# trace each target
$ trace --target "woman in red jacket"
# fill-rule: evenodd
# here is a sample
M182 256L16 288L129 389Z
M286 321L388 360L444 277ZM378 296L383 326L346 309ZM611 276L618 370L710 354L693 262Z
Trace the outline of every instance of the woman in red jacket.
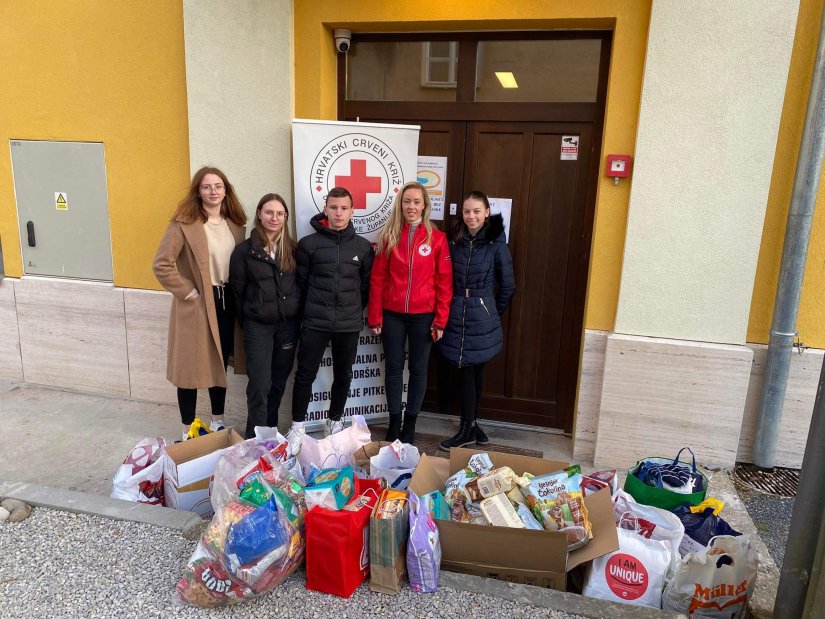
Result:
M376 255L372 270L367 322L375 335L381 334L385 356L385 388L390 419L385 440L413 443L416 421L425 392L428 360L432 342L441 338L447 321L452 293L452 268L445 234L433 227L430 221L431 204L425 188L419 182L409 182L397 194L390 218L379 235ZM402 425L402 397L405 348L409 348L409 381L406 407Z

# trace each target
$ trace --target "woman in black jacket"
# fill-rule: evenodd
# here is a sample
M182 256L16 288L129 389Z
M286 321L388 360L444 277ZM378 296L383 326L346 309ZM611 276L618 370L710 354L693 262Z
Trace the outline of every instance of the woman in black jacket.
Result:
M473 191L464 198L461 219L449 243L453 272L453 295L448 322L439 346L445 359L459 368L462 415L458 434L440 443L442 450L487 442L486 436L477 426L479 401L481 396L486 363L501 351L503 338L500 316L509 306L515 291L515 279L501 215L491 215L489 200L483 192Z
M277 426L278 411L287 380L292 370L299 333L298 328L301 292L296 282L295 242L290 236L287 224L289 213L284 199L277 194L270 193L263 196L257 206L254 228L249 238L236 247L230 259L230 284L236 296L238 317L243 327L248 376L247 397L248 415L244 438L254 437L254 426Z

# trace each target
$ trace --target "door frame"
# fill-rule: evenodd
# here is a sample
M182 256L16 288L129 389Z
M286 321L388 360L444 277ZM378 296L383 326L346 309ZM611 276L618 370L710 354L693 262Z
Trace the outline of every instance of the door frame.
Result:
M575 276L576 287L572 294L570 313L573 328L562 333L560 363L558 405L564 412L564 432L572 433L578 387L579 371L585 327L584 316L601 156L606 100L613 36L612 30L543 31L441 32L352 33L352 43L371 42L459 41L456 100L447 102L405 101L368 101L347 99L347 55L339 52L337 60L337 115L339 120L355 120L362 118L380 122L409 120L482 122L489 121L522 122L591 122L593 129L592 151L586 195L581 250L576 263L570 265L568 273ZM602 39L597 88L596 101L591 103L513 102L477 102L473 100L475 95L477 45L480 41L497 40L566 40L583 39ZM451 178L460 178L462 182L449 188L450 200L457 201L463 188L463 173L456 173ZM464 167L464 160L454 164Z

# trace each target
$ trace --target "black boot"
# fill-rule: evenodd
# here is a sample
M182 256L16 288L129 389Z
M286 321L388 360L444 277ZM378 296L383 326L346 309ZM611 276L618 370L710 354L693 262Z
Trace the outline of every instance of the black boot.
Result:
M478 424L478 420L476 417L475 424L475 436L477 445L486 445L490 442L488 437L480 427Z
M401 428L402 420L401 414L391 414L389 417L389 421L385 439L385 441L392 442L399 438L399 433Z
M447 451L451 448L472 446L476 441L475 425L473 421L469 421L461 420L459 430L455 436L440 443L440 449Z
M415 436L415 430L417 418L417 415L413 415L405 414L403 420L403 424L400 433L398 437L402 443L414 444Z

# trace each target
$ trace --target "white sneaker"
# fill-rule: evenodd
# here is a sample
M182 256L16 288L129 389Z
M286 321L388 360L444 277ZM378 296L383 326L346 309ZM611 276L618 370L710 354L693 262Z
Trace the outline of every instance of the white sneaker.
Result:
M289 445L289 451L290 455L296 455L300 450L303 439L306 435L305 422L299 422L293 421L290 429L286 437Z
M225 427L222 421L217 420L213 419L210 423L210 424L209 428L211 432L216 432L225 429Z
M325 437L335 434L344 430L344 424L342 420L337 420L327 419L325 423Z

